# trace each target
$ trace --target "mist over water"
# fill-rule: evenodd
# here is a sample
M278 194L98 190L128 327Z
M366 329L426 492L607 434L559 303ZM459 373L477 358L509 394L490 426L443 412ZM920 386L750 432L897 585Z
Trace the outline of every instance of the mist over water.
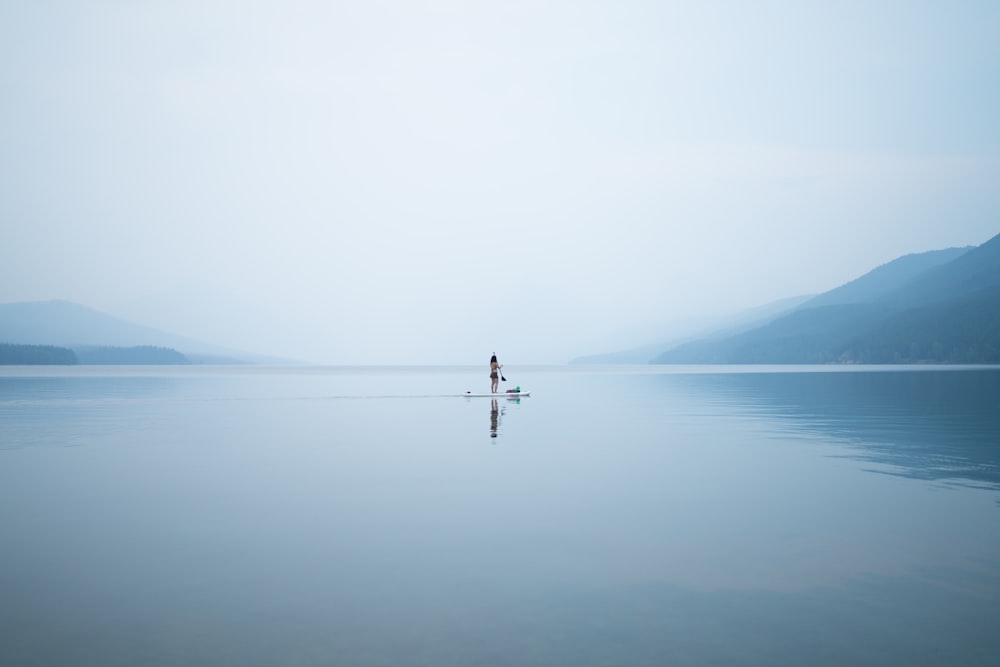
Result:
M1000 431L993 408L1000 391L997 369L871 370L506 367L501 390L519 385L533 394L520 400L456 397L466 390L487 391L488 373L479 367L141 368L1 369L0 374L0 589L0 662L7 664L469 665L632 664L992 664L1000 648L994 631L1000 618Z
M791 297L826 292L902 255L983 243L996 235L1000 200L1000 98L995 87L1000 4L989 2L926 3L904 15L892 3L727 3L600 2L295 2L129 3L96 0L78 3L0 3L0 215L0 303L65 300L220 348L286 363L478 363L487 349L526 363L565 363L576 357L669 343L705 331L702 323Z

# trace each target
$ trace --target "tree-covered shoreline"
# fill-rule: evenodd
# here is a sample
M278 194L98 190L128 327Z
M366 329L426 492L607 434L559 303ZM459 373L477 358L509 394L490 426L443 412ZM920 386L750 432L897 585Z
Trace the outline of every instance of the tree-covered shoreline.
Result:
M175 349L148 345L124 347L110 346L72 348L48 345L35 345L0 343L0 365L183 365L192 363L189 359Z
M49 345L28 345L0 343L0 365L77 365L79 361L74 351L68 348Z

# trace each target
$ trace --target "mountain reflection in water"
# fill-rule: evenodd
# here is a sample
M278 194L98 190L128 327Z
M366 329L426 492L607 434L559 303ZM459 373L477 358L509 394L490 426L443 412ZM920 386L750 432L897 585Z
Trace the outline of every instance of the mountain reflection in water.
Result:
M717 374L699 374L670 377L710 394L731 407L765 415L801 431L833 438L851 444L849 457L888 467L880 472L945 483L1000 489L1000 368L932 370L861 370L818 372L748 372Z

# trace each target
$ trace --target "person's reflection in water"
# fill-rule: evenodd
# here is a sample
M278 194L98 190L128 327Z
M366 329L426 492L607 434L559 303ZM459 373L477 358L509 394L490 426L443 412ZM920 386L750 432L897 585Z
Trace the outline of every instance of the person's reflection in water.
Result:
M497 399L491 399L490 430L490 438L496 438L498 434L499 416L499 407Z

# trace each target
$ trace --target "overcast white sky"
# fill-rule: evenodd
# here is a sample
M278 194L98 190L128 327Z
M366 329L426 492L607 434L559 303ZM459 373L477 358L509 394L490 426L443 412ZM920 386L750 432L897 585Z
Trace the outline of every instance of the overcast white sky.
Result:
M904 253L983 243L1000 230L1000 2L888 2L453 1L0 1L0 302L59 298L106 310L193 284L223 291L272 315L248 332L247 345L323 363L480 363L494 350L507 364L553 362L651 340L625 340L645 324L736 311L788 296L826 291ZM178 321L175 331L197 334L199 321Z

